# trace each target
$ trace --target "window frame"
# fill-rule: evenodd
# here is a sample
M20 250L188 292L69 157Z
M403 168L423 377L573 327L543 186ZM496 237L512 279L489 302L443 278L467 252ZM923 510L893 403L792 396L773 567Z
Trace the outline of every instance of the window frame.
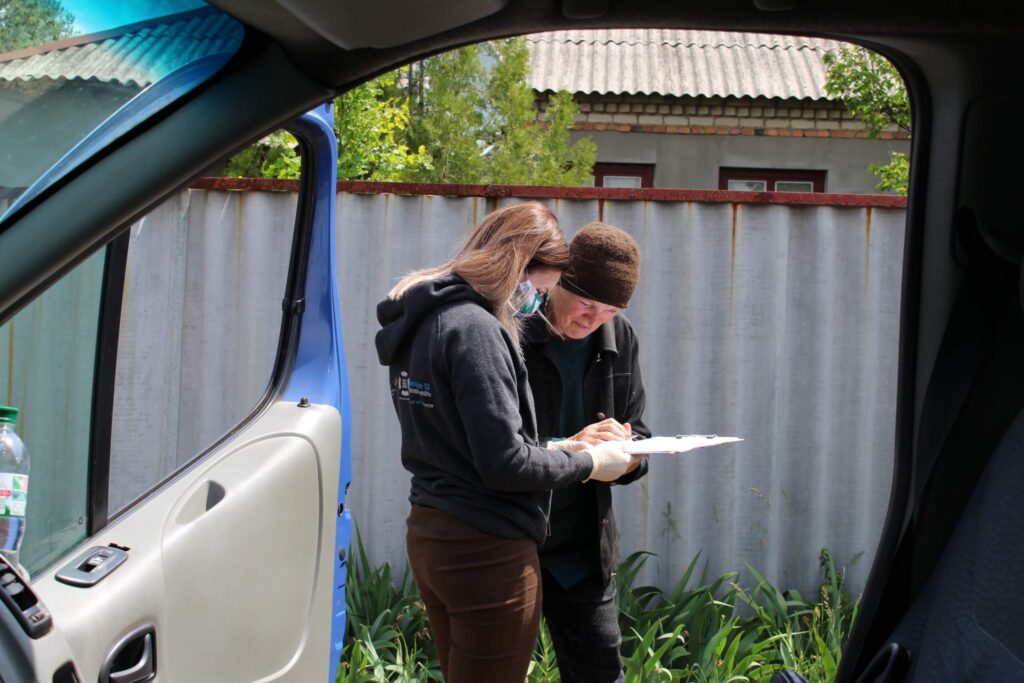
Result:
M125 230L106 246L106 257L100 295L100 304L93 378L93 386L87 471L86 530L87 537L95 534L107 525L108 517L110 458L117 356L130 235L130 230Z
M193 468L212 452L256 419L285 390L298 348L298 334L304 309L306 278L312 233L312 218L316 197L315 177L310 164L310 144L299 128L288 123L279 127L295 136L299 143L301 167L288 270L282 297L282 315L277 349L266 389L244 418L201 451L138 494L131 502L112 512L109 506L109 493L114 411L114 391L117 373L117 356L131 232L128 223L106 247L107 255L103 277L96 348L88 461L86 538L93 536Z
M625 163L616 163L596 162L593 167L594 187L605 187L604 181L607 176L639 177L641 181L640 189L653 187L655 164Z
M827 179L827 171L818 169L789 169L721 166L719 170L718 190L728 190L728 184L730 180L748 181L764 181L768 192L776 192L775 185L779 181L800 182L810 182L812 186L811 193L824 193Z

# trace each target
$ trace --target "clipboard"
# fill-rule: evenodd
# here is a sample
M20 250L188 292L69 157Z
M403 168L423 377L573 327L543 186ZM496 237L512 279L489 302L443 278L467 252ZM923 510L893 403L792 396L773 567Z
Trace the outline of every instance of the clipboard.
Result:
M693 435L659 436L633 441L623 448L626 451L633 454L679 454L709 447L744 441L741 437L713 435Z

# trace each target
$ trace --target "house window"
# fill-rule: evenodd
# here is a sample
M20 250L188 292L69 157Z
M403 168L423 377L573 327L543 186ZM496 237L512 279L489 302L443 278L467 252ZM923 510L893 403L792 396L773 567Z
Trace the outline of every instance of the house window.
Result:
M743 179L729 179L727 185L727 190L744 191L751 191L762 192L767 191L767 181L763 180Z
M822 170L747 168L721 167L719 171L719 189L741 191L810 192L824 192L826 171Z
M653 188L654 164L632 164L602 163L594 164L594 187L636 188Z

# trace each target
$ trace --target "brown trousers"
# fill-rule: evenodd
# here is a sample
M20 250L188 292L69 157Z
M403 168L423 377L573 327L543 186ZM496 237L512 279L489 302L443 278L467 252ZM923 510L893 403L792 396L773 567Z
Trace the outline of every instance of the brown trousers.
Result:
M410 566L426 607L446 683L524 683L538 631L541 614L541 585L536 543L531 539L507 539L484 533L464 524L448 513L414 504L407 522L407 546Z

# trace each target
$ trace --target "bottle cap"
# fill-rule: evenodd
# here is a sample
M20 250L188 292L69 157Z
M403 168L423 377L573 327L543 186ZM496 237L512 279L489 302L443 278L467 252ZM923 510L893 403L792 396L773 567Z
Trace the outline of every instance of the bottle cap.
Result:
M19 408L4 406L0 405L0 424L6 423L11 425L16 424L19 413Z

